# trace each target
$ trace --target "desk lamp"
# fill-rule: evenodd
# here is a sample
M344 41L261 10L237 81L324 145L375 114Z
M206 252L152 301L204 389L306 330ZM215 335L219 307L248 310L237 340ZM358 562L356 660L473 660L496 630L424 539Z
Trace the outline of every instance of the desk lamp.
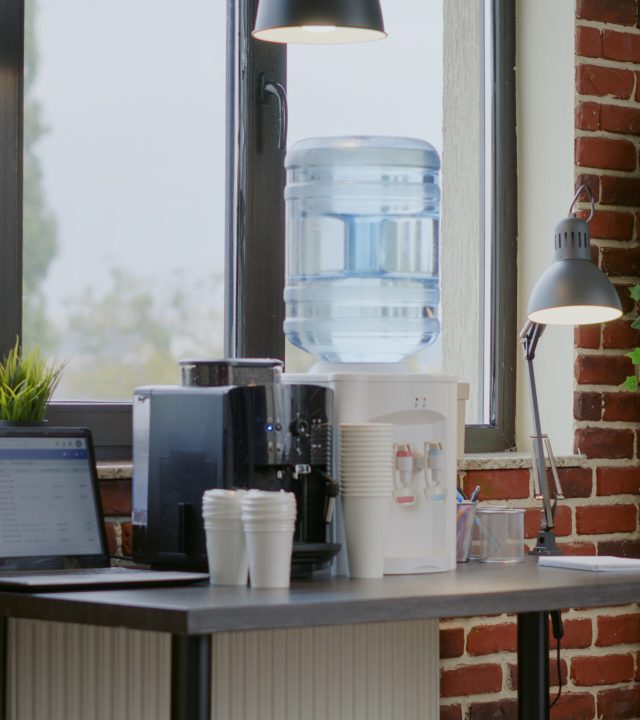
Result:
M342 43L361 42L386 38L379 0L260 0L256 17L255 27L252 33L256 39L280 43Z
M569 215L558 223L555 229L554 261L538 280L531 294L528 307L528 320L519 337L527 367L534 428L533 440L533 466L542 502L542 517L536 545L530 554L551 555L562 554L557 546L554 531L554 517L557 500L562 497L548 437L542 434L533 366L536 347L546 325L580 325L606 322L622 316L621 304L618 294L604 273L591 261L590 242L588 226L594 215L594 198L588 186L580 185L569 208ZM586 221L576 217L573 213L574 206L584 191L589 197L591 212ZM543 447L543 441L546 446L555 485L553 505L551 503Z

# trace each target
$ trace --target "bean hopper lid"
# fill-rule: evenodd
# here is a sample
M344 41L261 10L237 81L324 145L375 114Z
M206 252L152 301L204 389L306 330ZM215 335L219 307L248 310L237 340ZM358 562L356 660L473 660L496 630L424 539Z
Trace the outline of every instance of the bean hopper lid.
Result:
M179 361L182 386L213 387L237 385L261 385L279 382L283 366L283 361L276 359L247 359L236 358L232 359L184 359Z

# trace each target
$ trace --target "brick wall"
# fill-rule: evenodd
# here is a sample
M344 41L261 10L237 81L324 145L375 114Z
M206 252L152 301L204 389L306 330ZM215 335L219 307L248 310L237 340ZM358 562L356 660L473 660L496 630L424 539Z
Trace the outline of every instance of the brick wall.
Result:
M559 469L566 498L557 514L557 533L566 553L593 553L640 557L638 530L638 495L640 491L640 395L621 392L619 386L634 369L625 353L640 342L640 332L630 327L639 310L628 294L628 287L640 281L640 29L638 0L576 0L576 80L575 149L576 183L588 182L598 202L591 228L595 258L619 290L625 313L621 320L602 326L586 326L575 331L575 451L587 456L583 466ZM640 718L640 608L636 605L566 611L562 658L563 694L552 714L553 720L628 720ZM503 616L441 622L441 720L491 720L516 718L516 618ZM469 471L463 479L467 489L481 484L481 498L526 508L526 536L533 539L539 519L529 469ZM554 660L551 666L552 694L557 688Z

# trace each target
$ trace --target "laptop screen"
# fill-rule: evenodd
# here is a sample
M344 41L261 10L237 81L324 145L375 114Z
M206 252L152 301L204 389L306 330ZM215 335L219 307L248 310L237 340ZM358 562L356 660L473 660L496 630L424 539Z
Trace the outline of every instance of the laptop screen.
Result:
M0 428L0 569L27 568L76 567L106 563L102 522L90 433L84 429L32 429Z

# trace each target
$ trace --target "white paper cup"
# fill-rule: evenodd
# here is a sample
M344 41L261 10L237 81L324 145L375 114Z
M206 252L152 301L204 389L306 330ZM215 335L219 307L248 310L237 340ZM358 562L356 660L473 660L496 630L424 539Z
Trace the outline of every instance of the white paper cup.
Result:
M379 497L373 496L355 497L343 496L341 500L343 514L349 566L349 576L355 578L381 578L383 574L388 519L391 507L391 495Z
M294 529L291 525L285 529L258 529L247 526L245 532L248 554L250 585L255 588L286 588L290 586L291 561Z
M210 585L246 585L248 576L248 561L244 530L239 517L234 524L225 523L221 525L209 524L205 525L207 553L209 567Z

